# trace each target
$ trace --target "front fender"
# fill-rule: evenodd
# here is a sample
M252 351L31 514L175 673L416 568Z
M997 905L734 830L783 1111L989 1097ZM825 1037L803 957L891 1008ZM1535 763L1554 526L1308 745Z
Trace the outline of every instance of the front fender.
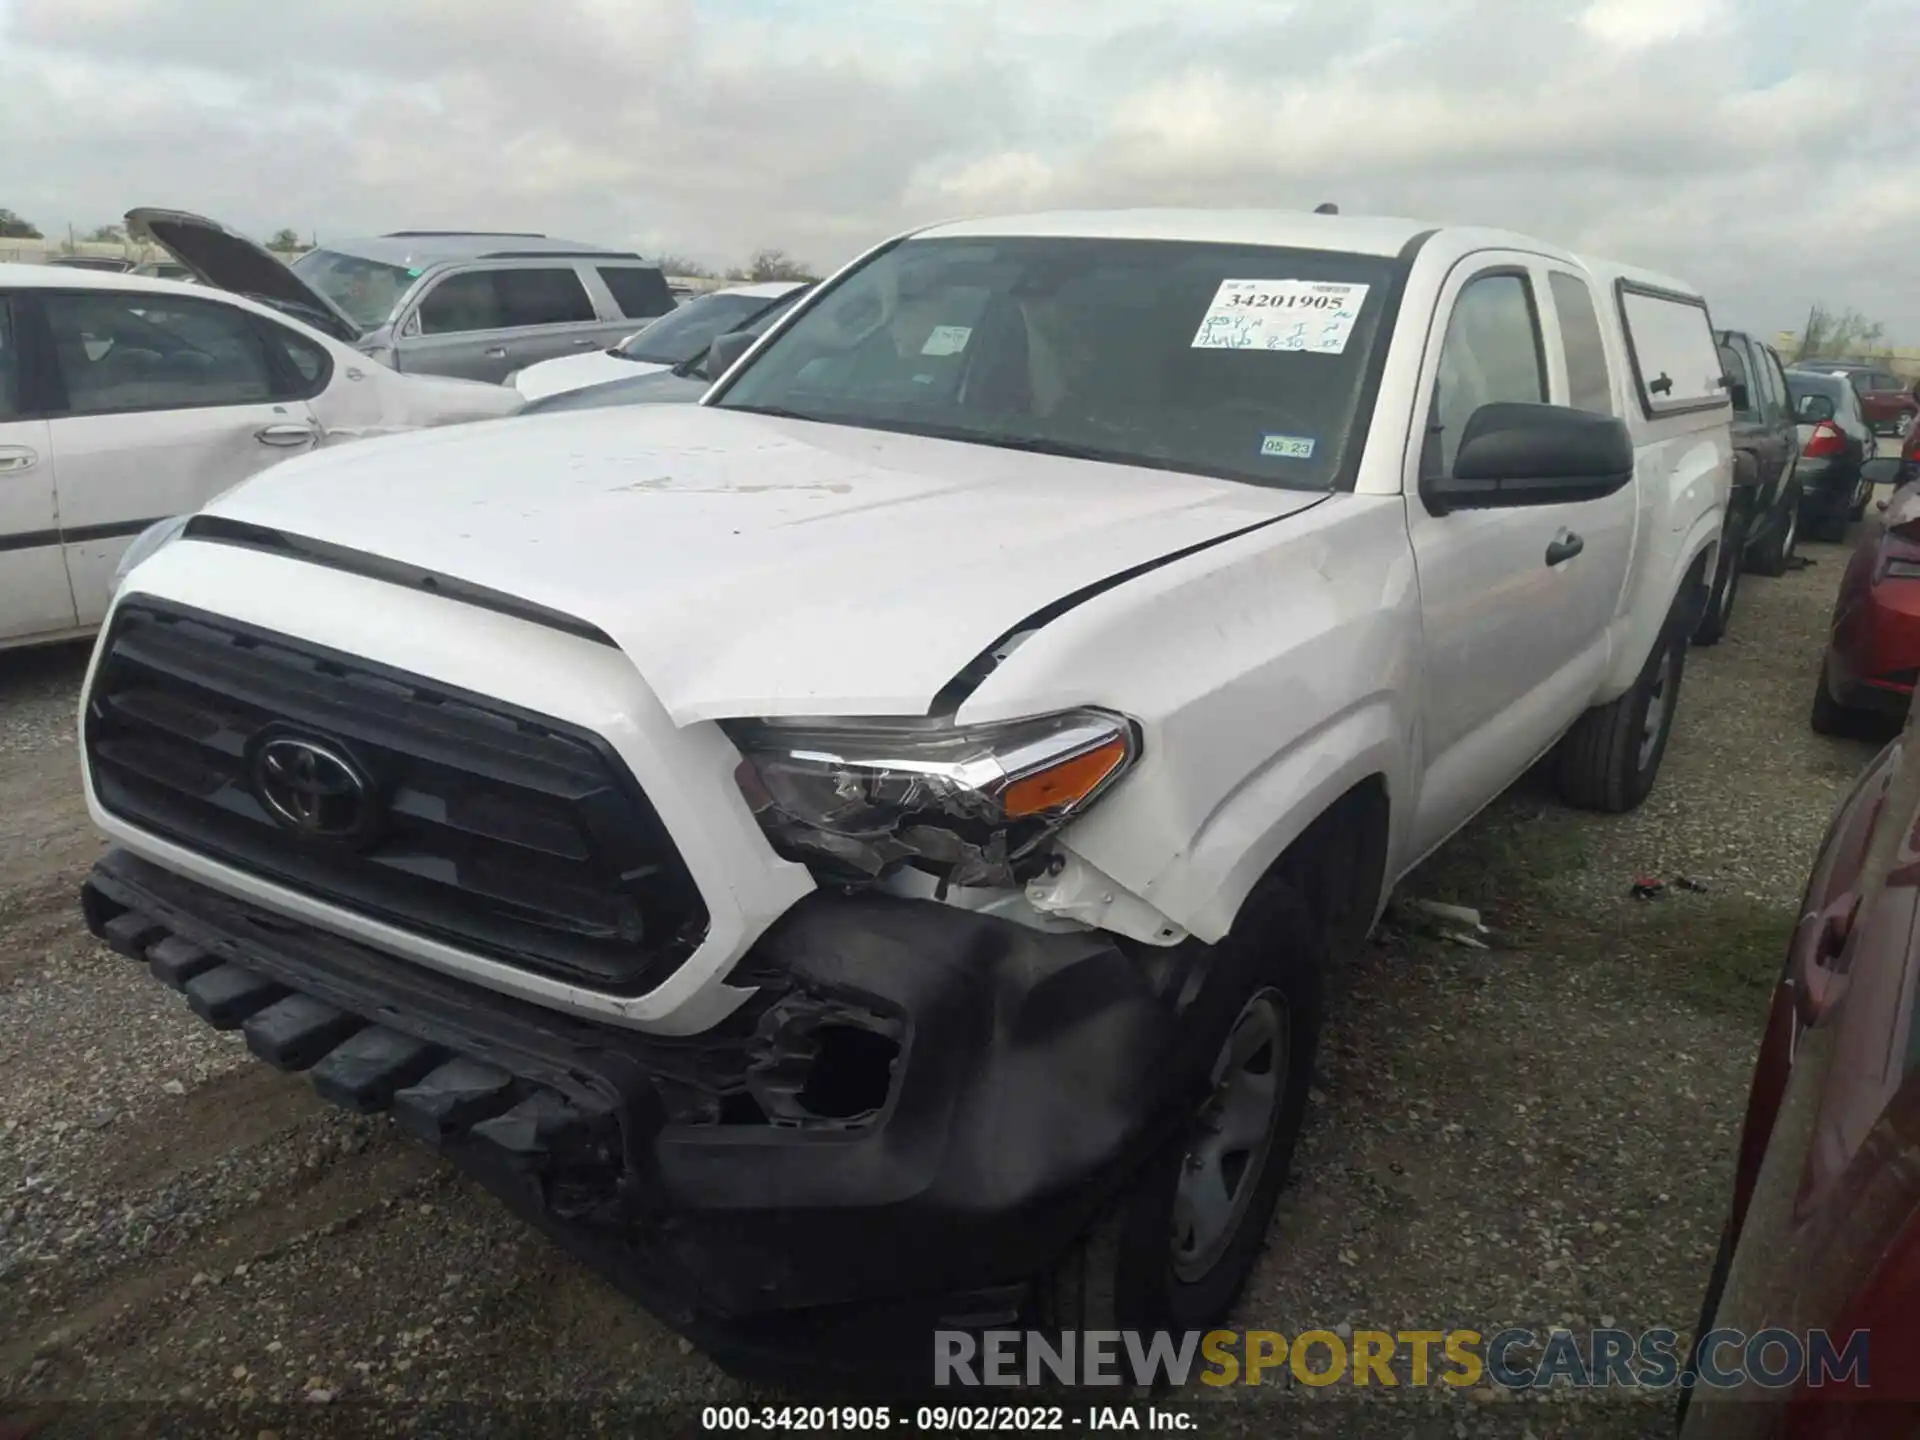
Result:
M1323 811L1362 779L1381 776L1390 801L1412 795L1422 631L1412 558L1401 497L1344 494L1268 527L1155 570L1091 599L1037 631L985 680L957 714L963 724L1086 704L1120 710L1138 720L1145 740L1140 764L1063 836L1063 844L1105 876L1205 942L1221 939L1253 884ZM1390 834L1388 872L1404 849ZM1411 808L1390 809L1390 824Z

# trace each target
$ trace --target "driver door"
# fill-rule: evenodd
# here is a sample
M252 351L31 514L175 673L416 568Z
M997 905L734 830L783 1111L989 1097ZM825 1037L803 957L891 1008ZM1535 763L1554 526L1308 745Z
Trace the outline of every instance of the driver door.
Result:
M1599 501L1435 513L1421 496L1422 479L1450 473L1462 431L1476 409L1491 402L1568 403L1567 375L1547 272L1533 256L1482 251L1459 264L1444 287L1430 333L1405 484L1407 515L1421 599L1426 655L1421 743L1424 775L1414 829L1420 854L1439 844L1492 794L1514 781L1591 703L1608 661L1609 622L1619 599L1633 523L1633 488Z

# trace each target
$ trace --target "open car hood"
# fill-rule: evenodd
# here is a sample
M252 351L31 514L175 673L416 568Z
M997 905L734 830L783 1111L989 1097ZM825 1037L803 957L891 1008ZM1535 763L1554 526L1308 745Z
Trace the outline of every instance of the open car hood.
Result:
M337 339L353 344L365 331L264 247L211 220L190 213L142 207L129 211L124 218L129 237L158 244L201 281L277 308Z

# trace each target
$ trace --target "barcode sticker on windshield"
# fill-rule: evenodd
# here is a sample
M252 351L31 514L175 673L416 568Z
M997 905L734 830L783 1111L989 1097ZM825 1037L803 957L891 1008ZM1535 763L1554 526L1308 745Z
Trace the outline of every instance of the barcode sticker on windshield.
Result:
M971 336L971 327L951 325L941 325L933 328L919 353L929 356L941 356L961 353L966 348Z
M1343 353L1370 286L1363 284L1277 280L1227 280L1222 282L1197 330L1191 348L1214 349L1253 349L1338 355Z

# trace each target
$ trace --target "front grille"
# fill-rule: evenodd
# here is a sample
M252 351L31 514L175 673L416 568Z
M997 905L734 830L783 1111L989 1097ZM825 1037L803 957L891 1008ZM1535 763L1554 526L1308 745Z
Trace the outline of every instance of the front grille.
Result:
M151 833L326 901L533 971L612 993L637 993L659 984L699 944L709 920L699 891L659 817L621 763L598 738L555 720L300 641L181 608L140 601L119 609L88 699L83 740L96 792L105 809ZM347 839L315 838L284 825L263 805L255 783L259 747L276 738L305 739L349 758L366 780L376 821Z

